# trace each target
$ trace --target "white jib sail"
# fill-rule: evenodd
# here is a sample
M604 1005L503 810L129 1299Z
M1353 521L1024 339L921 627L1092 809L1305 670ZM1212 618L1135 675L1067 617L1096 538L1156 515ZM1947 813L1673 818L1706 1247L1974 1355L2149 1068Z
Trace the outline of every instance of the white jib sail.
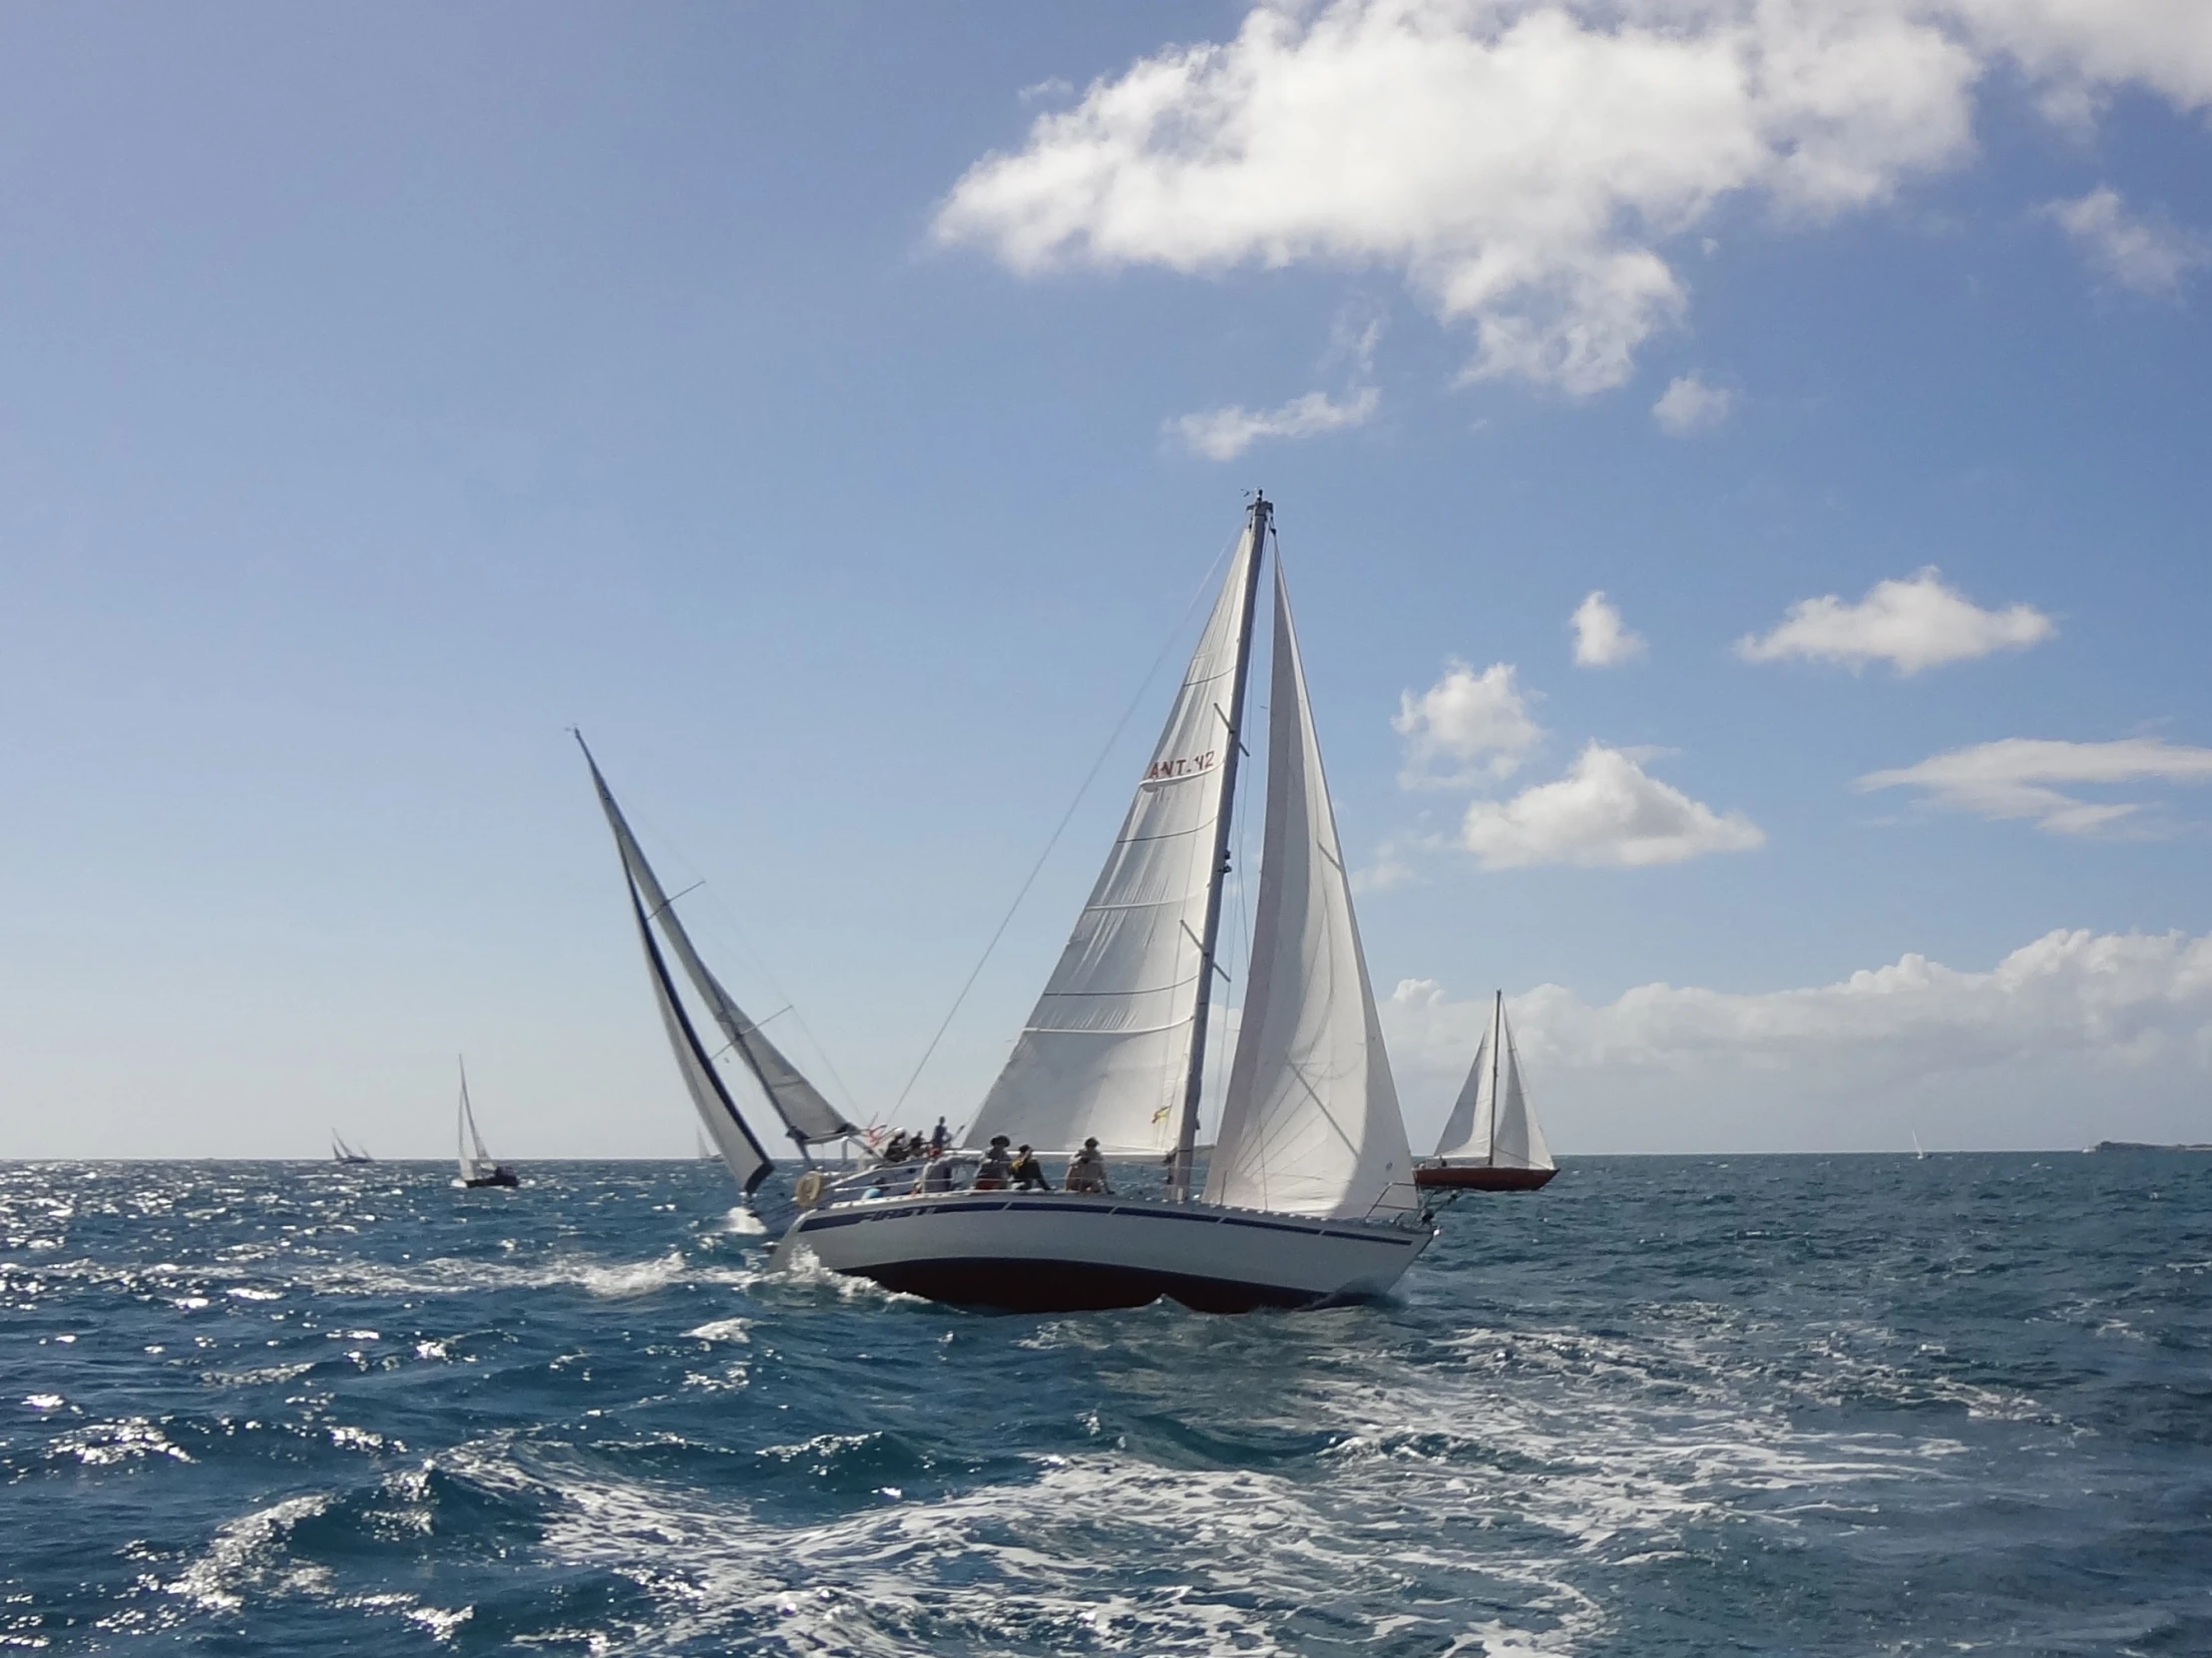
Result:
M1486 1031L1466 1079L1438 1142L1435 1154L1438 1158L1486 1161L1492 1145L1494 1120L1493 1069L1491 1062L1492 1033Z
M650 915L658 921L672 950L719 1027L795 1139L811 1145L858 1132L738 1008L698 956L587 748L587 758L601 802L627 870Z
M1210 1164L1205 1196L1209 1202L1301 1214L1365 1216L1394 1184L1410 1179L1411 1156L1365 964L1308 700L1286 590L1277 566L1266 814L1251 966L1218 1142Z
M1497 1167L1545 1169L1555 1167L1536 1117L1527 1100L1515 1046L1501 1015L1501 1026L1505 1042L1504 1078L1498 1110L1492 1162Z
M1118 835L1069 941L1009 1059L966 1135L972 1147L1001 1132L1045 1151L1070 1151L1093 1135L1109 1154L1159 1154L1174 1147L1187 1075L1215 822L1222 809L1228 727L1250 562L1258 555L1247 527Z

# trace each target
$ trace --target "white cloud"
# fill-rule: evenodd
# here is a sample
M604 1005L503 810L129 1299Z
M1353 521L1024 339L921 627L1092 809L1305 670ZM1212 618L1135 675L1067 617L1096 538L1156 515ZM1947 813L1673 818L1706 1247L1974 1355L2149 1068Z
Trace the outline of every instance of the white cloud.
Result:
M1495 663L1478 674L1468 662L1452 658L1438 681L1423 693L1404 692L1392 727L1408 740L1401 785L1409 788L1464 787L1486 778L1502 779L1510 776L1546 734L1529 713L1528 696L1517 686L1515 664ZM1455 763L1451 771L1436 770L1441 760Z
M2031 819L2048 832L2087 835L2108 829L2141 810L2138 803L2089 802L2067 794L2054 785L2110 784L2156 780L2181 783L2212 783L2212 749L2171 744L2157 738L2128 738L2101 743L2010 738L1944 753L1913 766L1873 772L1857 780L1863 791L1903 786L1919 787L1937 804L1994 819Z
M1678 1150L1820 1145L1904 1147L1914 1123L1937 1145L2081 1144L2103 1137L2212 1138L2202 1107L2212 1058L2212 938L2057 930L2013 952L1988 972L1957 972L1918 954L1814 988L1747 994L1647 983L1599 1007L1554 984L1507 999L1519 1050L1553 1143L1571 1150ZM1418 1115L1439 1117L1488 1018L1488 998L1451 1002L1432 981L1406 981L1384 1009L1393 1052Z
M1073 108L1040 114L1019 150L983 157L956 183L934 222L941 241L979 244L1019 272L1150 264L1190 274L1308 262L1400 272L1442 317L1473 332L1473 376L1516 376L1587 394L1625 381L1640 343L1683 317L1688 297L1663 248L1696 232L1724 200L1760 196L1787 216L1814 218L1883 202L1909 182L1971 159L1974 89L2002 56L2077 116L2112 86L2139 81L2186 108L2212 99L2212 25L2194 0L1391 0L1255 7L1230 42L1167 47L1092 84Z
M1652 417L1662 430L1672 436L1685 437L1713 428L1725 420L1732 407L1733 397L1725 388L1709 387L1693 375L1675 378L1651 408Z
M2212 262L2212 245L2205 237L2130 212L2117 191L2101 186L2077 199L2048 203L2043 210L2064 229L2091 265L2106 278L2142 293L2159 294L2175 292L2192 271Z
M1183 415L1168 422L1168 429L1179 436L1190 449L1213 460L1228 461L1240 455L1254 442L1264 438L1308 436L1365 424L1379 408L1380 392L1368 386L1339 402L1320 392L1309 393L1270 410L1252 410L1236 406Z
M1999 612L1984 610L1941 582L1939 571L1931 565L1909 579L1880 581L1857 605L1847 605L1835 594L1793 604L1783 622L1764 637L1746 636L1737 642L1738 653L1751 662L1793 657L1834 660L1857 668L1873 660L1886 660L1907 676L1931 665L1984 656L2003 648L2023 648L2051 636L2056 630L2051 618L2022 603Z
M1573 658L1576 665L1598 667L1616 665L1642 654L1647 644L1641 636L1626 628L1618 610L1607 602L1601 589L1590 593L1571 616L1570 622L1575 634Z
M1671 786L1649 776L1631 754L1593 741L1586 745L1563 779L1528 788L1507 802L1477 801L1470 806L1461 827L1461 844L1491 870L1552 864L1637 867L1679 862L1708 853L1750 850L1764 844L1764 833L1738 811L1720 815Z

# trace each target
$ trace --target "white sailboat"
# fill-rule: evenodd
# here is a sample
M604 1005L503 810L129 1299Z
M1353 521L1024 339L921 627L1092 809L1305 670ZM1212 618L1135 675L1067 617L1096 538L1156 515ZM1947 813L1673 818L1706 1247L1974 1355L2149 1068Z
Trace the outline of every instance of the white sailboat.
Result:
M1414 1176L1420 1187L1505 1191L1533 1190L1548 1182L1557 1171L1536 1117L1527 1099L1518 1057L1499 992L1494 1001L1494 1022L1485 1036L1432 1158L1422 1161Z
M473 1116L463 1059L460 1069L460 1090L457 1114L457 1156L460 1184L466 1187L519 1187L519 1179L511 1168L496 1161L487 1150Z
M1266 804L1251 970L1217 1140L1199 1187L1196 1131L1219 931L1254 619L1272 509L1254 502L1223 587L1116 840L1058 966L965 1141L973 1149L1019 1139L1052 1156L1095 1143L1106 1154L1167 1164L1163 1195L1004 1189L990 1171L954 1190L961 1156L802 1185L809 1200L775 1248L778 1265L809 1251L826 1268L943 1301L1039 1312L1139 1305L1164 1294L1202 1311L1327 1304L1385 1294L1435 1235L1418 1195L1323 774L1284 583L1276 570ZM624 853L642 931L649 900L664 926L666 913L601 780L601 797ZM688 1079L703 1067L665 979L656 964L656 987ZM693 968L693 983L718 1015L728 1002ZM725 1106L692 1087L702 1113ZM730 1159L749 1191L758 1177Z
M802 1161L811 1164L813 1147L858 1135L860 1131L808 1081L756 1024L746 1017L704 964L624 816L580 732L576 734L624 866L632 909L655 998L687 1090L706 1134L740 1185L749 1207L773 1163L734 1101L681 1001L654 932L657 926L724 1037L783 1124Z

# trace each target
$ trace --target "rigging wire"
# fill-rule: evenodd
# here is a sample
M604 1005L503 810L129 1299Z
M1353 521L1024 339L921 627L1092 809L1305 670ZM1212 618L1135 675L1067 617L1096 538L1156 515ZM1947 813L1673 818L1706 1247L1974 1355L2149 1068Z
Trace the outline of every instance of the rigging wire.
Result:
M957 1015L1045 865L1149 690L1154 679L1186 627L1193 612L1211 587L1215 576L1242 536L1241 528L1216 556L1135 690L999 923L891 1108L890 1118L896 1117Z
M672 910L677 900L694 892L701 893L719 932L735 942L769 992L785 1005L766 1019L750 1021L753 1031L787 1013L842 1097L839 1106L849 1121L855 1116L851 1090L838 1071L828 1051L807 1023L794 998L786 992L729 905L710 882L702 878L667 899L664 907ZM632 813L633 821L671 854L678 866L698 867L682 853L681 845L649 815ZM734 1043L728 1043L712 1056L727 1066Z

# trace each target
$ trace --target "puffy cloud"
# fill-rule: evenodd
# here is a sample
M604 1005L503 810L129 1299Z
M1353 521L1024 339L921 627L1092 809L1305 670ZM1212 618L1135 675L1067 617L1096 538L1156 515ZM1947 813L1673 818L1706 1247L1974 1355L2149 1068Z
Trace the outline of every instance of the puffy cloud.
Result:
M1637 867L1679 862L1708 853L1750 850L1764 844L1764 833L1738 811L1720 815L1667 784L1649 776L1631 754L1593 741L1586 745L1563 779L1528 788L1508 801L1477 801L1470 806L1461 826L1461 844L1491 870L1550 864Z
M2010 738L1939 754L1914 766L1872 772L1857 781L1865 791L1902 786L1920 787L1935 803L1996 819L2033 819L2042 830L2085 836L2106 830L2141 810L2138 803L2094 803L2067 794L2052 785L2110 784L2154 780L2184 783L2212 782L2212 749L2171 744L2155 737L2092 742Z
M1073 107L1040 114L1021 149L982 158L956 183L934 221L940 240L981 245L1018 272L1149 264L1192 274L1305 262L1399 271L1442 317L1473 332L1473 376L1517 376L1587 394L1625 381L1640 343L1683 316L1687 294L1662 249L1734 196L1759 195L1787 215L1808 219L1885 201L1911 179L1960 165L1972 155L1973 91L1995 57L2009 57L2077 115L2112 85L2140 81L2185 107L2212 99L2212 22L2191 0L1348 0L1318 5L1258 5L1229 42L1167 47L1092 84Z
M2078 199L2048 203L2043 210L2067 233L2092 266L2107 278L2142 293L2161 294L2175 292L2189 273L2212 261L2212 246L2204 237L2131 213L2117 192L2102 186Z
M1647 644L1641 636L1626 628L1617 609L1606 601L1602 589L1590 593L1570 617L1570 624L1574 631L1573 659L1576 665L1598 667L1616 665L1642 654Z
M1408 740L1401 786L1416 788L1468 786L1486 777L1500 779L1510 776L1546 734L1529 713L1528 696L1517 686L1515 664L1494 663L1479 674L1466 661L1451 659L1439 680L1424 693L1404 692L1392 727ZM1451 762L1455 769L1439 772L1439 762Z
M2212 1062L2212 938L2058 930L2010 953L1990 972L1956 971L1919 954L1818 987L1746 994L1654 983L1634 988L1601 1007L1548 983L1506 1002L1531 1088L1554 1143L1570 1150L1676 1150L1821 1145L1904 1145L1915 1121L1939 1144L2082 1144L2100 1137L2208 1138L2200 1107ZM1488 1019L1488 998L1451 1001L1433 981L1405 981L1383 1009L1394 1057L1419 1115L1439 1118Z
M1273 409L1256 411L1234 406L1180 416L1167 424L1191 450L1221 462L1237 458L1254 442L1264 438L1308 436L1365 424L1379 408L1380 393L1369 386L1339 402L1320 392L1309 393Z
M1683 438L1716 426L1726 419L1733 402L1732 394L1725 389L1707 386L1693 375L1674 378L1650 410L1654 421L1669 435Z
M2004 648L2025 648L2056 632L2052 619L2029 606L2018 603L2000 612L1984 610L1941 582L1940 572L1931 565L1909 579L1880 581L1857 605L1847 605L1835 594L1793 604L1783 622L1765 636L1746 636L1737 642L1738 653L1751 662L1796 657L1836 660L1856 668L1875 660L1888 660L1902 674L1911 675L1930 665L1984 656Z

